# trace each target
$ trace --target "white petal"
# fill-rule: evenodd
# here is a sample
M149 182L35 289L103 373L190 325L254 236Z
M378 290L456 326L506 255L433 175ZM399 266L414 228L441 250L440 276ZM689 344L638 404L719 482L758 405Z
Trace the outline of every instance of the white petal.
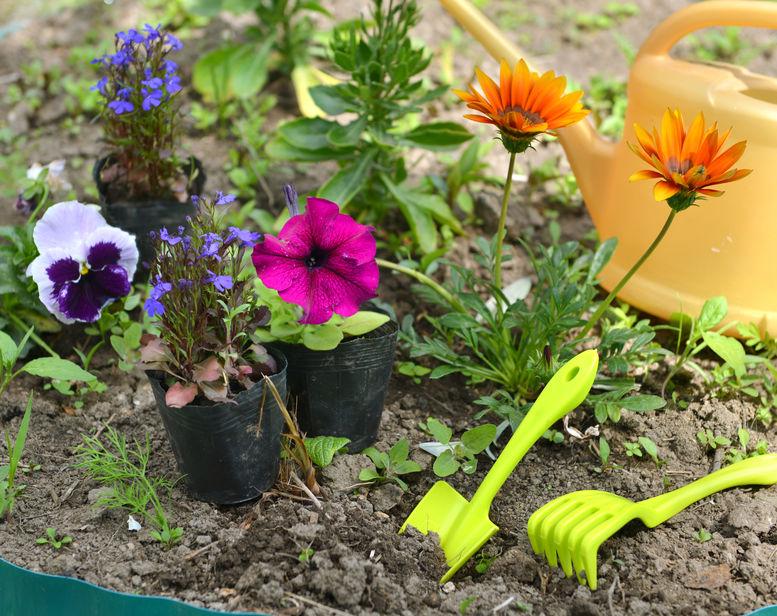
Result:
M61 322L67 324L73 324L75 321L67 317L60 311L58 302L52 297L53 285L47 274L47 270L50 265L59 260L72 257L67 251L60 249L54 249L38 256L31 263L26 271L26 275L33 278L38 287L40 302Z
M72 257L79 261L83 261L86 255L84 241L89 234L99 227L108 226L102 215L92 207L76 201L56 203L48 209L34 228L33 237L36 246L41 253L47 252L55 248L65 249Z
M89 248L100 242L109 242L114 244L120 251L120 256L119 263L127 272L129 280L131 281L136 270L139 257L135 236L115 227L109 226L104 226L95 230L85 238L85 245L86 253L88 256Z

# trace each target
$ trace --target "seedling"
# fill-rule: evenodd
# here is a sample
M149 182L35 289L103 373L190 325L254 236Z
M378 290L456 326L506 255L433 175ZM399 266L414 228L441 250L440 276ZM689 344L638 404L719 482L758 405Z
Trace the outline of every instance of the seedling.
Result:
M53 549L58 550L67 545L72 544L73 539L70 535L59 536L55 528L50 527L46 529L45 535L37 538L35 543L38 545L50 545Z
M372 483L395 482L404 491L408 491L408 485L400 476L422 471L421 466L416 462L408 459L410 449L408 440L404 437L391 447L388 453L380 451L373 447L369 447L362 452L369 457L373 464L374 468L365 468L360 471L359 476L360 481Z
M748 448L751 438L750 432L744 428L738 428L738 435L739 447L727 451L724 458L729 465L749 457L754 457L768 453L769 446L767 441L763 440L758 441L753 451L748 452Z
M33 394L30 393L25 411L20 424L16 437L12 443L9 432L5 433L5 443L10 458L9 464L0 466L0 520L4 517L9 520L16 500L23 491L25 486L16 483L16 475L24 448L29 427L32 406Z
M149 476L148 467L151 452L148 432L143 443L136 441L130 446L125 437L110 426L105 430L105 443L97 436L82 435L83 442L75 450L78 461L75 467L84 469L89 477L103 485L111 488L111 493L100 498L97 504L112 509L120 508L126 510L131 514L142 516L154 529L150 531L150 535L165 546L170 547L178 542L183 535L183 529L179 527L171 527L159 496L160 492L170 493L176 483L162 476Z
M310 561L313 557L316 551L309 546L301 551L298 557L298 561L305 563Z
M693 533L694 539L700 543L704 543L712 539L712 534L707 530L702 528L697 531Z
M721 446L726 447L730 446L732 443L730 439L726 437L714 434L709 428L698 431L696 436L701 445L706 449L714 450Z
M653 440L645 436L640 436L636 442L624 443L625 452L628 457L643 457L643 452L649 456L658 467L662 466L666 462L659 457L657 446Z
M488 571L499 555L498 551L493 553L487 549L484 549L475 556L475 568L476 572L482 575Z
M493 441L498 429L492 424L484 424L471 429L463 433L460 441L451 441L452 430L436 419L430 418L420 426L437 441L422 444L421 449L436 456L433 470L437 476L443 478L454 474L460 469L466 474L473 474L477 468L477 460L476 455L484 451Z
M319 437L305 438L304 441L305 447L313 463L318 467L323 468L331 464L335 455L346 451L346 446L350 443L350 439L344 437L324 436L317 436Z
M415 363L411 361L404 361L396 363L397 371L401 374L410 377L416 385L421 383L421 377L426 376L433 371L429 368Z

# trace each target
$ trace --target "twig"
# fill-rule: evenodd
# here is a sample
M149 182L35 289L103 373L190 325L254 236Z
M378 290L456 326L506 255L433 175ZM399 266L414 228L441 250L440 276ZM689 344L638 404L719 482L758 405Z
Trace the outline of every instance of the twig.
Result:
M299 478L295 472L291 472L291 478L294 482L302 491L306 493L309 498L314 504L317 508L322 510L323 507L319 500L307 486Z
M515 596L510 596L510 597L492 609L492 614L495 614L506 608L512 604L515 600Z
M351 616L351 615L336 608L331 607L320 603L313 600L296 594L289 591L285 591L285 595L292 598L307 604L324 609L340 616Z
M70 497L80 482L80 479L76 479L68 488L63 494L60 500L60 505L66 502Z
M723 457L724 453L722 448L719 447L715 449L715 452L712 465L711 472L714 472L720 469L722 465Z
M619 575L616 573L612 584L608 590L608 605L611 616L615 616L615 611L613 599L614 594L616 587L620 587Z
M99 438L104 431L115 418L116 414L114 413L109 417L107 421L103 423L97 431L94 436L95 439Z
M182 558L187 561L192 560L208 550L219 543L218 540L211 543L191 552Z

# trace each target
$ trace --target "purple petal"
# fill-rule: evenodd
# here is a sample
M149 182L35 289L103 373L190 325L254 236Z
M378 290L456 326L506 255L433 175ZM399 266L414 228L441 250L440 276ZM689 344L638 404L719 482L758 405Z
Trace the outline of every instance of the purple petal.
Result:
M65 283L78 280L80 276L80 264L75 260L69 257L57 260L50 264L46 269L46 274L54 287L54 292L56 295Z
M126 270L128 276L131 280L136 271L139 257L135 236L128 233L118 228L109 226L107 224L95 230L85 238L85 243L88 248L87 256L92 248L102 244L112 244L118 249L119 255L118 260L114 262ZM92 269L97 269L98 265L92 265ZM88 259L91 265L91 258Z
M114 265L118 263L121 253L119 249L113 242L101 241L91 246L88 251L87 260L91 269L98 270L110 265Z
M99 271L92 271L81 277L78 281L64 283L57 296L59 307L63 314L73 320L85 322L93 322L97 320L103 307L112 301L128 294L130 290L130 281L125 269L117 265L109 265Z

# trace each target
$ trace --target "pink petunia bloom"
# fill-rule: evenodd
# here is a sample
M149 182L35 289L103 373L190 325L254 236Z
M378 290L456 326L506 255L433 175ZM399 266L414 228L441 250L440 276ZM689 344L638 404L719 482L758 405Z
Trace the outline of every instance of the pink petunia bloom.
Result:
M347 317L356 313L361 303L375 296L379 281L378 267L375 260L376 242L372 234L372 228L358 223L348 215L341 214L337 204L323 199L308 198L306 214L291 216L277 237L267 235L254 248L252 259L258 275L264 285L277 291L284 301L300 305L304 311L301 324L319 324L328 321L334 313Z

